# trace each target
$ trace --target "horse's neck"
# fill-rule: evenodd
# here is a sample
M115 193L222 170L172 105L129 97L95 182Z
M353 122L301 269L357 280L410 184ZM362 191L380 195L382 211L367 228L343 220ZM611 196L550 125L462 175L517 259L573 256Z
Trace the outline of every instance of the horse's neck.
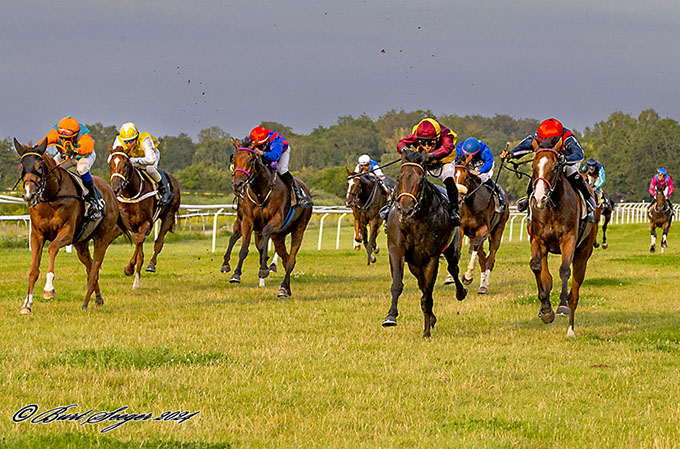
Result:
M363 207L367 206L372 199L372 195L376 186L377 185L375 181L369 181L365 182L362 182L359 196L359 200L361 201Z
M275 185L277 181L282 183L282 180L277 180L276 173L270 173L268 169L263 165L257 164L254 169L254 179L250 186L251 190L258 196L262 195L266 195L269 191Z
M665 206L666 201L665 196L662 191L658 191L656 194L656 205L659 210L663 209Z
M49 174L46 180L45 189L42 196L46 199L56 197L61 193L67 192L68 194L69 188L74 194L76 189L74 182L66 171L60 167L55 168L55 164L47 163L48 170Z

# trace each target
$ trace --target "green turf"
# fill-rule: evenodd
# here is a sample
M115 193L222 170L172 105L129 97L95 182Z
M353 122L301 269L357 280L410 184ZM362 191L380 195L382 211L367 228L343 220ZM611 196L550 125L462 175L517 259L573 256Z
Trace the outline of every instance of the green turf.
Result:
M26 248L0 248L0 393L1 397L0 448L49 447L173 448L280 447L354 448L361 447L654 448L677 447L680 436L680 296L677 289L680 252L671 231L667 253L648 254L649 238L646 224L610 226L609 250L596 249L587 273L576 318L576 339L566 338L566 318L559 317L549 326L539 320L535 281L529 267L528 242L503 243L487 296L477 296L479 270L464 302L456 302L453 287L442 287L443 269L435 291L434 310L439 320L430 340L421 339L423 322L416 282L407 271L397 328L383 329L380 324L389 307L390 278L384 234L377 265L365 267L365 253L351 250L350 227L344 226L340 250L335 250L335 220L327 224L321 252L317 250L318 228L309 229L292 279L293 297L278 300L275 295L283 273L272 273L265 288L257 288L255 250L247 260L241 285L228 284L228 275L219 273L222 257L210 251L210 238L172 239L160 257L156 274L143 273L140 290L131 291L132 281L122 270L133 249L125 243L111 246L100 275L105 306L81 312L85 273L74 254L59 253L56 266L56 299L45 301L41 297L47 260L45 253L32 316L19 316L31 256ZM128 405L127 413L201 412L186 422L130 422L101 435L108 423L53 422L48 424L12 423L14 413L28 404L38 404L40 412L53 407L79 404L69 412L109 411ZM557 279L558 257L551 257L550 264ZM226 246L227 235L220 235L218 247ZM147 260L153 246L146 244Z

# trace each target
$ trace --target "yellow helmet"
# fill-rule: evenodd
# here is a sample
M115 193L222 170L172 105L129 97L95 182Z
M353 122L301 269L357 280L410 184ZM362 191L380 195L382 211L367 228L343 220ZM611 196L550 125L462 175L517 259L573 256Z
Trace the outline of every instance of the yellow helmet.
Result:
M134 140L138 137L139 133L136 127L133 122L129 122L122 125L120 131L119 136L122 141L130 141Z

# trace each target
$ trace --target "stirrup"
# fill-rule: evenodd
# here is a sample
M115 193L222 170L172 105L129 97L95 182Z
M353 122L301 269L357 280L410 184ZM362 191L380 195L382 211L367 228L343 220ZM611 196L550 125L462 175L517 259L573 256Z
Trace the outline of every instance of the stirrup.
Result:
M520 198L517 202L517 208L519 212L523 212L527 210L529 205L529 202L528 197L523 197L525 198Z

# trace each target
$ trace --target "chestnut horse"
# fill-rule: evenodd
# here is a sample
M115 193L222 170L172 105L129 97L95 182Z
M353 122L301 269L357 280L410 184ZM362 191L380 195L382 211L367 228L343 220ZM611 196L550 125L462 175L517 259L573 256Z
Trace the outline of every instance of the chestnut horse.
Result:
M437 275L439 260L442 250L448 264L448 271L453 275L456 286L456 297L460 302L465 298L467 291L458 278L458 265L460 254L458 241L461 237L459 228L454 226L449 212L448 201L444 192L436 187L426 179L426 170L421 152L405 150L401 154L402 160L395 192L395 200L387 219L387 234L389 257L392 280L391 291L392 301L387 316L381 324L386 327L397 325L398 307L398 299L403 290L404 265L407 263L412 274L417 278L419 288L422 292L421 307L424 317L424 328L423 337L430 337L432 329L437 321L433 311L433 299L432 294Z
M664 193L664 189L657 183L655 190L655 200L654 204L650 205L648 209L648 218L650 223L651 239L651 243L650 252L654 253L656 248L656 228L658 227L662 228L662 235L661 252L663 253L665 248L667 247L667 236L672 220L674 213L669 201L667 201Z
M345 206L352 208L355 232L354 247L358 250L363 242L367 255L367 265L377 262L374 254L379 254L379 248L376 241L383 220L378 214L387 201L388 195L380 185L379 179L375 175L369 174L353 173L347 170Z
M607 228L612 216L614 208L613 204L604 188L600 188L600 195L596 195L597 204L601 211L602 223L602 248L607 250L608 246L606 235ZM588 182L591 188L595 191L594 185L596 180L596 178L590 175L585 172L581 172L581 174ZM597 249L600 245L596 239L594 246Z
M510 213L509 208L505 207L501 213L496 212L495 200L489 186L481 181L480 177L468 168L469 161L455 165L454 178L457 184L461 205L460 209L461 225L464 235L470 239L470 249L471 257L466 271L463 275L462 283L469 286L473 279L473 272L478 256L481 272L478 294L488 294L489 280L490 274L494 267L496 254L500 245L503 232ZM483 248L485 240L489 240L489 252L488 258ZM503 204L508 204L506 195L503 191ZM459 251L462 245L462 239L459 239Z
M239 262L234 274L240 274L242 265L248 253L251 235L255 231L255 238L260 257L260 266L259 275L260 279L266 278L270 272L267 263L267 244L270 237L274 241L275 248L286 270L285 276L277 293L278 298L291 296L290 277L296 262L296 256L302 242L303 236L312 215L312 208L291 208L291 192L275 171L268 165L249 147L241 147L239 140L231 139L236 149L232 157L232 184L234 192L240 200L242 246L239 255ZM291 246L289 254L285 242L285 236L291 234ZM309 191L301 180L295 179L308 197Z
M530 198L531 217L527 224L531 245L531 255L530 266L535 276L538 289L538 296L541 302L539 316L544 323L553 323L555 316L550 301L550 292L552 288L552 278L548 266L548 253L561 254L561 264L559 270L562 286L557 314L569 315L568 336L574 337L574 317L578 302L580 287L584 279L588 260L591 255L596 237L600 211L596 210L594 223L587 222L581 217L584 206L580 197L563 173L565 163L560 153L554 148L537 148L534 154L532 179L533 191ZM571 290L567 291L569 279L572 274Z
M157 193L150 180L145 178L139 169L133 166L127 153L122 151L115 151L109 146L109 165L111 182L125 227L132 235L135 248L132 258L124 269L125 275L130 276L135 273L132 289L140 288L140 275L144 260L144 254L143 245L146 237L151 233L154 223L157 219L161 220L160 230L154 244L154 254L145 271L155 273L158 255L162 250L166 233L172 230L181 201L180 188L176 179L170 174L163 170L157 170L168 176L174 196L169 203L159 208L155 198Z
M87 285L82 309L87 309L92 293L95 292L95 305L100 307L104 303L98 281L100 268L107 249L113 240L122 234L129 238L129 234L124 230L112 188L100 177L93 177L95 185L99 190L105 202L103 218L90 234L79 236L78 241L73 241L85 221L84 217L85 205L82 195L71 176L50 157L44 153L47 146L45 141L39 145L27 148L14 139L14 146L21 159L24 202L30 207L32 261L28 279L28 292L20 313L27 314L32 313L34 286L39 276L41 258L45 241L49 240L49 263L43 295L43 299L53 299L56 295L53 281L55 276L54 263L59 249L71 243L75 248L79 259L87 270ZM90 240L94 240L94 260L91 256L88 244Z

